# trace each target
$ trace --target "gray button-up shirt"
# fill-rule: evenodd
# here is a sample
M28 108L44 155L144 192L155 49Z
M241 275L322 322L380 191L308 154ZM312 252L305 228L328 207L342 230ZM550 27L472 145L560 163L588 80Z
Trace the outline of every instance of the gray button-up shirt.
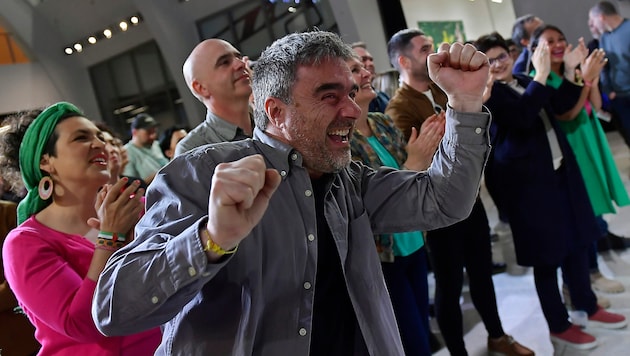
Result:
M302 164L302 156L290 147L256 130L255 139L205 146L177 158L164 168L154 180L147 194L148 211L136 227L136 240L113 255L102 274L95 293L92 313L97 326L106 336L128 334L163 324L163 339L157 355L308 355L309 349L317 268L317 227L315 203L309 174ZM341 260L346 285L365 344L357 348L373 355L403 355L403 349L372 236L376 234L416 230L430 230L452 224L468 216L478 191L484 163L489 151L487 128L489 121L489 113L458 114L449 108L445 136L430 169L425 172L401 171L385 168L374 170L356 162L334 175L332 186L326 194L324 212ZM283 181L272 197L267 211L260 222L240 244L237 252L216 264L209 264L200 241L199 228L206 223L209 193L213 171L218 163L237 160L251 154L263 154L269 167L278 169Z
M176 145L175 156L178 156L193 149L207 144L234 141L250 138L239 127L221 118L210 111L207 111L207 115L205 120L191 131Z

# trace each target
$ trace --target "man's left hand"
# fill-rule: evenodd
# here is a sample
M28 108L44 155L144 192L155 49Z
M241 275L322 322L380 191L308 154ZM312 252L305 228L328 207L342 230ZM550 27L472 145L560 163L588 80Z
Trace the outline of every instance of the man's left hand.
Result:
M485 54L477 50L473 45L469 44L464 45L460 43L455 43L451 45L447 43L442 43L439 48L438 52L429 56L427 60L430 78L447 93L449 105L455 110L465 112L477 112L481 111L483 93L488 81L489 69L489 65L488 60Z

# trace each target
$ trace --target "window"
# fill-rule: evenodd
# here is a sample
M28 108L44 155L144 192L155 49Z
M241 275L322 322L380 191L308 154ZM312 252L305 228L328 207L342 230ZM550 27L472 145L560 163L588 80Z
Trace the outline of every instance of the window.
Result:
M198 21L198 30L202 39L215 38L221 38L231 43L244 54L253 59L257 59L262 51L276 39L290 33L303 31L317 27L322 30L338 32L337 25L328 1L304 0L297 2L291 2L277 1L272 3L268 0L248 0L240 3L228 9Z
M111 128L127 139L130 135L130 120L139 113L145 112L153 116L160 124L161 129L175 125L184 125L188 123L181 99L173 80L165 67L163 59L155 42L150 42L94 66L90 68L90 75L101 111L103 119Z

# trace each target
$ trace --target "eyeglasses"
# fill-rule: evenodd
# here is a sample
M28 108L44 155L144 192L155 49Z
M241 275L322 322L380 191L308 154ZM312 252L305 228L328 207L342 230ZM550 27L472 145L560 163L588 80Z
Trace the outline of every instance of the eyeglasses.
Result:
M509 56L505 51L498 56L494 58L489 58L488 61L490 66L492 66L496 63L501 63L505 61L509 58Z

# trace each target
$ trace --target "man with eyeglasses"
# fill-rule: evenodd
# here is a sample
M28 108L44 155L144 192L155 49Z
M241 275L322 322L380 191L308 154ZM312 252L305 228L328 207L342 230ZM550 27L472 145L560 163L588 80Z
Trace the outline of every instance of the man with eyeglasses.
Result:
M362 42L355 42L350 45L356 55L360 57L361 61L365 67L372 75L372 81L376 74L373 57L367 49L366 43ZM369 107L369 112L379 112L383 113L388 104L390 99L388 95L384 91L375 90L377 96L370 102Z
M506 52L502 53L496 57L494 58L489 58L489 65L492 67L496 62L496 64L505 62L509 57L509 56Z

